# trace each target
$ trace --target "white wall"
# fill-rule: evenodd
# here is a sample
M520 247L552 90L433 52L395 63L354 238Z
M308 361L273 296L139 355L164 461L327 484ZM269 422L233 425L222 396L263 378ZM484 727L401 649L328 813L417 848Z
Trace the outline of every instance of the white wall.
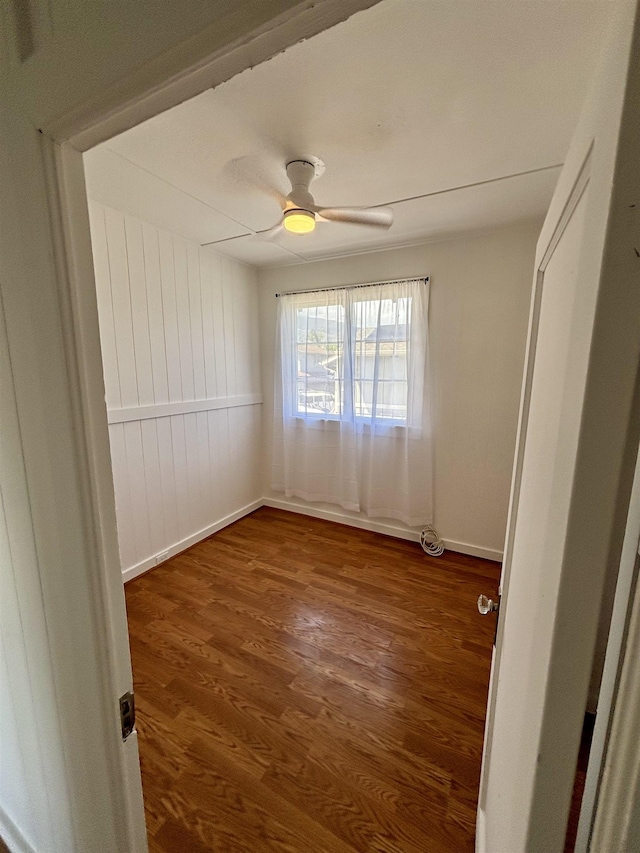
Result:
M122 567L127 579L155 564L158 553L174 554L252 508L262 491L259 453L261 420L256 270L95 201L90 201L90 212L119 537Z
M434 389L434 523L450 547L499 559L502 552L510 486L536 241L540 225L526 222L483 234L465 236L447 241L306 264L261 270L259 275L263 382L265 448L263 472L268 499L283 500L283 495L270 489L270 455L273 415L273 382L276 304L274 293L423 275L431 276L430 318L432 378ZM327 504L323 508L347 517L354 515Z

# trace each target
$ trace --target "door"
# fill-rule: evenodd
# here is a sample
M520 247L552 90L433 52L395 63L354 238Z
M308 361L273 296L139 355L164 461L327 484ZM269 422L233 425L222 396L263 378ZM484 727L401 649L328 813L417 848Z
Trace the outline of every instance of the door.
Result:
M638 439L638 413L633 401L637 388L640 340L640 192L638 104L640 81L640 50L636 2L619 3L614 27L564 166L538 243L524 384L502 582L502 600L491 676L477 826L476 850L486 853L554 852L562 850L593 657L604 579L619 563Z

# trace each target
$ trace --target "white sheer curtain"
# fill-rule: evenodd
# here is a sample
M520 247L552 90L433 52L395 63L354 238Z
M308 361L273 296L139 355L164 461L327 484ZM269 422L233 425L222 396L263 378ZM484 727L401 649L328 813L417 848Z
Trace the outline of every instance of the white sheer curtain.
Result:
M432 462L428 368L428 280L421 279L285 295L278 298L278 327L276 355L274 446L272 488L309 501L327 502L374 517L396 518L413 527L432 522Z

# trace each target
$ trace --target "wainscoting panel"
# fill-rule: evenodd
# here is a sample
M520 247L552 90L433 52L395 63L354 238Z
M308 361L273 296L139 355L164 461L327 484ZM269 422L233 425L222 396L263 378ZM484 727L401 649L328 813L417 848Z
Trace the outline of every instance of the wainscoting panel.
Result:
M262 495L260 452L261 396L258 344L257 277L255 270L166 231L90 200L90 212L121 559L126 578L157 563L251 507Z
M257 274L254 269L117 211L89 201L97 283L107 405L110 410L260 393L258 342Z
M258 500L261 494L259 447L261 424L261 406L236 407L109 425L122 567L124 572L150 560L152 565L165 559L164 551L178 552L174 547Z

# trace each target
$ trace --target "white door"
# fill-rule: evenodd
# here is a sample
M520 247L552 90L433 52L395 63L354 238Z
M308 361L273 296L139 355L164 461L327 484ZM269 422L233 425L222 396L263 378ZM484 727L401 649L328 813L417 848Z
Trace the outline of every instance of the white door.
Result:
M605 576L616 568L620 557L634 463L632 448L638 446L638 423L632 416L640 353L640 43L636 2L619 2L614 29L575 135L538 244L521 415L503 571L501 611L491 677L478 816L476 849L485 853L554 853L562 850L599 618L599 608Z

